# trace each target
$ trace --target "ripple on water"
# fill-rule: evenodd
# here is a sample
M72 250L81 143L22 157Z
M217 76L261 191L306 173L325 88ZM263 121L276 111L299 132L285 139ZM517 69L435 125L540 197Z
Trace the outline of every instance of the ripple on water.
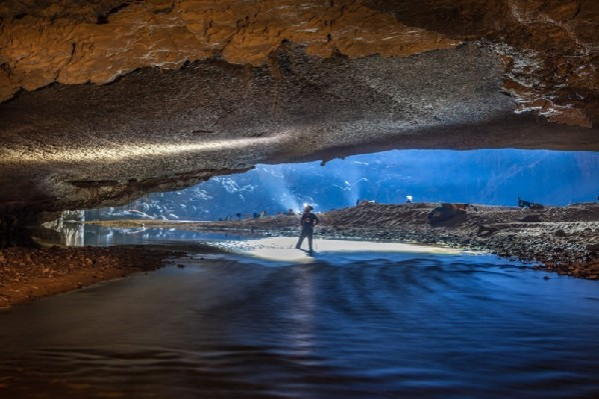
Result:
M456 398L531 398L594 397L599 395L599 340L595 339L599 324L598 282L558 277L545 281L542 274L490 256L367 253L319 254L309 263L283 263L251 258L226 258L221 255L184 261L186 268L169 267L147 275L142 274L29 304L0 315L0 397L39 398L92 398L96 397L157 398L393 398L397 397Z

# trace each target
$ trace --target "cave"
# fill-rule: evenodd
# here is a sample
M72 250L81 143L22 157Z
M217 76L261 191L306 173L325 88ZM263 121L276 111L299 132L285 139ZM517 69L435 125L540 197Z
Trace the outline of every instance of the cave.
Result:
M147 195L188 188L212 178L242 174L262 165L307 162L327 163L350 156L396 150L476 150L507 149L599 152L599 2L591 0L246 0L5 0L0 3L0 313L0 340L8 343L0 352L0 393L15 397L144 397L199 397L199 392L219 397L464 397L548 397L552 395L591 397L598 395L596 283L599 278L599 203L549 207L518 199L519 209L498 209L491 219L461 203L384 204L357 201L354 208L328 213L321 231L363 249L365 237L388 256L335 255L338 262L302 257L294 267L266 267L220 258L221 254L201 255L177 252L176 264L163 265L177 250L146 252L140 248L43 247L26 227L62 222L61 214L128 204ZM238 221L241 228L256 233L277 222L288 250L293 250L297 225L289 216ZM417 255L409 259L388 249L386 239ZM7 308L66 291L70 292L10 312ZM190 325L179 337L189 347L179 347L170 328ZM230 226L216 221L204 228L229 232ZM322 336L316 333L329 313L333 315ZM459 247L488 252L464 255ZM331 250L326 240L314 252ZM146 274L152 290L142 292ZM394 368L398 359L405 360L406 368ZM378 226L362 226L370 216ZM154 222L142 221L138 232ZM452 261L434 260L439 253ZM168 294L169 284L181 290ZM115 285L96 285L114 279Z
M85 6L75 2L9 1L0 6L2 55L0 73L0 160L2 164L0 206L1 215L28 215L125 203L147 193L186 187L214 176L246 171L256 164L322 160L385 149L430 149L524 148L598 151L599 141L595 126L598 112L597 27L598 6L589 1L487 2L423 1L416 4L394 1L347 1L314 2L300 7L291 1L280 6L263 0L248 3L201 1L156 1L138 2L96 1Z

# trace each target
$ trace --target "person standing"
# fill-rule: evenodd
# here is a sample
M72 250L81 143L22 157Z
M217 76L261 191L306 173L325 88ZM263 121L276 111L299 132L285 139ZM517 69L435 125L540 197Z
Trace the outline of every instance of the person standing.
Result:
M311 256L313 253L313 234L314 226L318 224L319 220L316 215L312 213L313 207L308 205L304 207L304 212L301 217L300 221L300 225L302 229L299 239L296 246L296 249L300 249L304 239L306 238L308 239L309 253Z

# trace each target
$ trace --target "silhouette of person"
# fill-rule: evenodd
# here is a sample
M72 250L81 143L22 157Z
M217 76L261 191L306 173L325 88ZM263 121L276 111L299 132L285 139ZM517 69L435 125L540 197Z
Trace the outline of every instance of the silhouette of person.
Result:
M300 221L300 225L302 229L299 239L296 245L296 249L300 249L304 239L306 238L308 239L309 253L311 256L313 253L313 234L314 226L319 223L317 216L311 212L313 210L312 206L308 205L304 207L304 212L301 217Z

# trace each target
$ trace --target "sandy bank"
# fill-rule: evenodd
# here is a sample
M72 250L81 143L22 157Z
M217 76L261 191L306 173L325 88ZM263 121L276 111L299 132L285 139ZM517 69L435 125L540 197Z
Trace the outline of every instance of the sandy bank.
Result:
M297 263L311 262L314 258L308 255L307 244L303 244L303 249L295 249L298 237L267 237L263 238L239 241L231 240L216 245L230 252L244 254L264 259ZM463 253L456 249L391 242L356 241L352 240L317 239L314 243L314 256L318 258L329 253L352 252L402 253L419 254L432 254L455 255Z
M440 223L429 224L428 214L439 204L421 203L407 204L367 204L319 214L321 222L315 233L317 237L335 239L355 239L373 241L389 241L438 245L470 250L490 252L503 257L542 263L538 268L561 274L590 279L599 279L599 203L575 204L563 207L547 207L535 210L527 208L476 205L468 207L464 212ZM213 222L182 222L147 220L98 222L102 224L117 226L174 227L181 229L223 231L237 231L274 236L296 236L298 232L298 216L278 215L254 219Z

